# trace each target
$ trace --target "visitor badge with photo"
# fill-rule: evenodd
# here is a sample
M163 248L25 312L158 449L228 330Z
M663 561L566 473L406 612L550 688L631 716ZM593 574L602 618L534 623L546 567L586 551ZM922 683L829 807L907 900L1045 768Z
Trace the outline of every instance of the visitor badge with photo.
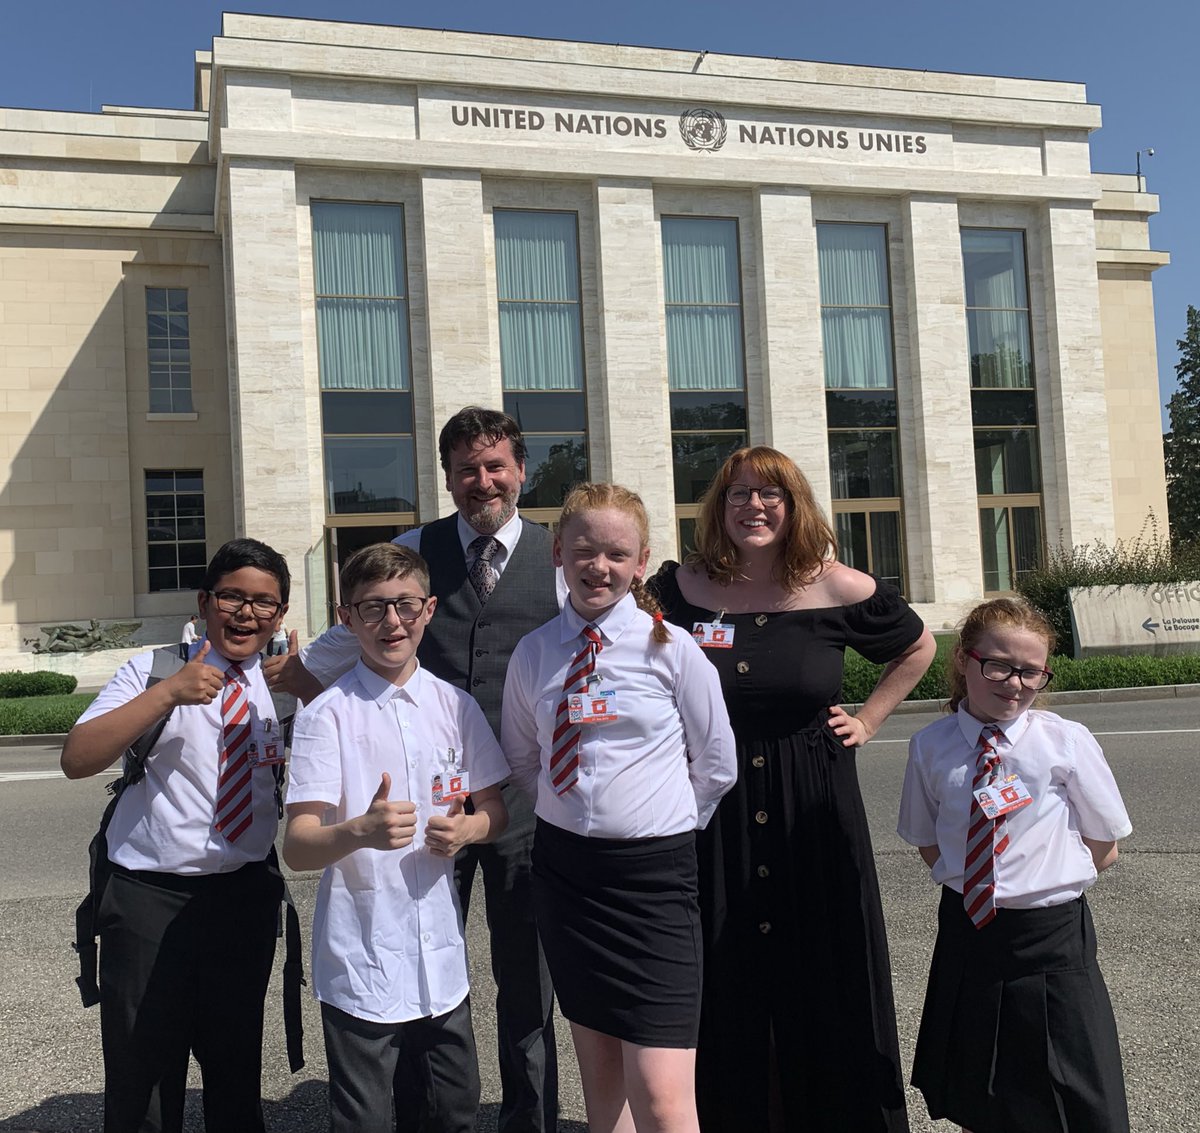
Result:
M576 693L568 696L568 721L574 724L602 724L618 720L617 695L614 689L601 692Z
M1014 774L1004 779L976 789L973 794L985 816L994 819L1008 814L1032 803L1032 797L1018 775Z
M718 621L708 622L699 621L694 623L692 634L697 643L703 648L732 648L734 640L735 627L731 624L722 623Z
M432 780L432 801L434 805L445 805L457 800L465 800L469 794L469 776L468 772L461 770L434 773Z

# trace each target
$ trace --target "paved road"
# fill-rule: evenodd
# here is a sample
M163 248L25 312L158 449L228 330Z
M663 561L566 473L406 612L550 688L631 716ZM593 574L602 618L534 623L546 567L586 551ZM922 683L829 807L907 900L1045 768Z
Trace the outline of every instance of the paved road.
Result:
M1192 976L1200 967L1200 826L1186 798L1200 762L1200 699L1061 707L1063 714L1082 721L1100 736L1136 825L1117 866L1106 873L1091 894L1104 967L1120 1025L1134 1130L1138 1133L1183 1133L1200 1129L1200 1103L1194 1094L1195 1068L1200 1062L1200 985ZM81 892L86 848L106 798L101 779L69 784L58 776L56 750L35 746L0 750L0 843L6 868L0 876L0 1052L0 1132L79 1133L100 1128L98 1013L80 1009L73 982L72 914ZM898 840L893 828L908 736L932 715L895 716L860 757L860 771L875 843L890 938L902 1048L910 1060L932 941L937 895L915 853ZM275 986L270 994L265 1083L269 1129L283 1133L317 1133L325 1128L325 1068L317 1013L310 1001L305 1004L309 1064L298 1076L288 1076ZM477 916L469 926L484 1101L479 1130L493 1129L498 1099L485 934ZM564 1028L563 1133L583 1133L583 1106ZM909 1105L913 1133L951 1133L952 1125L928 1122L918 1095ZM304 921L310 918L316 877L303 874L292 881ZM190 1098L188 1130L203 1129L194 1092Z

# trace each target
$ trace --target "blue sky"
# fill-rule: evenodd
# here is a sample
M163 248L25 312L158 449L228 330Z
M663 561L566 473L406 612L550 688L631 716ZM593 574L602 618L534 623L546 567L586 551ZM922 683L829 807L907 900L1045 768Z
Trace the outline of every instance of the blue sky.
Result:
M370 0L256 0L237 9L274 14L432 27L921 69L1068 80L1086 83L1090 102L1102 105L1103 127L1091 137L1094 170L1133 173L1137 150L1153 146L1156 155L1141 160L1149 191L1160 195L1161 213L1151 221L1151 246L1170 252L1173 262L1154 275L1160 383L1164 402L1175 386L1176 341L1185 331L1187 305L1200 306L1200 243L1197 239L1200 168L1200 77L1195 45L1200 41L1200 4L1193 0L1010 0L1005 4L974 4L966 0L876 0L770 3L759 0L615 0L593 5L561 0L458 0L454 4L428 5ZM108 104L191 108L192 56L220 33L222 4L206 0L9 1L0 5L0 106L85 110Z

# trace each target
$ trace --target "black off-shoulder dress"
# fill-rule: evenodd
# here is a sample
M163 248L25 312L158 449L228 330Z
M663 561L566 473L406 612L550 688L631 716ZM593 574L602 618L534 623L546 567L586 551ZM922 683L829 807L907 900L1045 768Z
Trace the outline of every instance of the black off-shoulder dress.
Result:
M697 1094L703 1133L736 1133L767 1128L771 1058L775 1058L786 1129L817 1133L902 1133L908 1129L884 922L868 826L857 777L856 756L827 726L828 708L840 701L844 648L848 645L877 663L894 659L922 635L923 624L894 589L879 581L873 597L850 606L722 617L735 628L733 648L705 650L718 670L738 745L739 778L698 840L700 900L705 951L702 1007L697 1062ZM712 621L718 612L689 605L678 588L675 563L666 563L649 584L670 621L691 631L696 621Z

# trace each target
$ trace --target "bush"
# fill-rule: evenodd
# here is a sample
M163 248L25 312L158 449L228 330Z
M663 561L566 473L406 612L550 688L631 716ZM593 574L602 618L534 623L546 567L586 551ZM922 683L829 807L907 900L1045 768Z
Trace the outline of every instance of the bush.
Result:
M68 732L96 694L71 694L73 695L43 696L0 700L0 735L23 735L32 736Z
M73 693L77 685L77 679L69 675L46 671L26 672L6 671L0 673L0 699L10 698L61 695Z
M1048 665L1055 675L1048 691L1073 691L1136 687L1150 687L1200 683L1200 655L1182 655L1155 657L1147 655L1121 656L1114 655L1077 659L1062 654L1050 657ZM851 649L846 649L843 683L843 702L862 703L870 694L884 667L871 663ZM926 674L906 699L913 700L947 700L949 692L945 676L948 654L955 641L954 635L938 635L938 653Z
M1049 619L1056 633L1060 652L1068 657L1075 653L1075 645L1071 623L1068 591L1069 587L1133 585L1148 586L1158 583L1185 582L1200 579L1200 541L1174 547L1158 534L1157 521L1151 511L1140 534L1131 541L1118 540L1111 548L1100 541L1067 549L1061 544L1048 551L1045 566L1019 575L1016 582L1016 589Z

